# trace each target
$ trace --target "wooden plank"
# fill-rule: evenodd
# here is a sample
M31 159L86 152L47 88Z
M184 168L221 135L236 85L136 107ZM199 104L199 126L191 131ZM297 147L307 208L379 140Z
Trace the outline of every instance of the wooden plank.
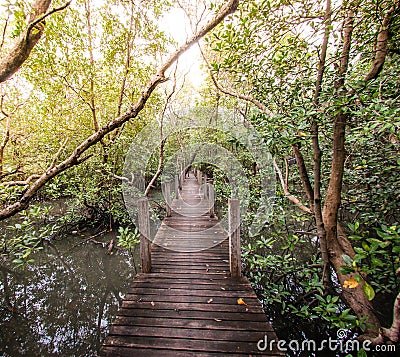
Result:
M237 313L230 312L208 311L206 315L204 311L182 311L177 309L169 310L136 309L132 309L120 308L116 316L123 316L130 317L134 316L141 317L164 318L176 318L193 320L193 319L229 321L230 323L233 321L239 321L244 325L247 321L262 322L266 323L266 315L262 312L258 313L236 312Z
M199 356L196 352L181 350L183 351L176 351L165 349L156 349L145 347L147 348L132 348L120 346L116 347L104 346L101 350L98 356L109 356L116 357L114 356L125 357L129 357L136 356L145 357L154 356L161 357L159 356L166 357L174 357ZM207 353L203 356L208 356L209 354ZM221 356L219 353L217 356Z
M216 289L189 289L189 285L188 287L182 289L176 288L170 288L164 289L157 287L144 287L146 288L137 287L129 291L126 296L129 294L134 295L134 294L146 296L156 295L171 296L177 295L182 296L203 296L208 297L212 296L223 297L231 297L236 295L237 298L241 297L244 298L250 297L253 298L257 298L256 294L251 290L240 290L228 291L224 288Z
M195 274L174 274L154 273L151 275L160 274L153 277L149 276L148 279L138 278L135 284L142 283L150 283L156 286L161 283L174 284L192 284L201 285L203 284L225 286L234 286L232 287L241 286L248 286L248 282L241 282L235 283L228 277L223 276L223 277L219 279L220 275L214 274L213 277L205 275ZM190 279L196 278L196 281L192 283ZM162 275L169 275L163 279Z
M175 289L191 291L203 290L207 290L212 289L216 291L220 289L226 291L251 291L248 286L244 284L242 285L235 285L217 284L212 282L202 283L201 284L197 282L192 284L189 282L185 283L169 282L159 282L156 284L144 281L138 282L131 286L130 292L140 288L147 289L152 289L156 288L165 289Z
M243 331L243 321L225 321L218 319L197 319L193 320L176 318L169 317L169 318L150 317L126 316L117 316L113 324L113 325L136 326L170 327L172 326L176 327L196 329L205 329L212 330L227 329L227 323L229 323L229 329L233 331ZM272 332L274 331L270 324L264 322L254 321L246 321L246 331L261 331Z
M163 349L156 349L147 347L145 348L134 348L134 349L126 347L113 347L107 346L102 349L99 356L109 356L116 357L114 356L125 357L139 356L142 357L210 357L215 356L220 357L227 355L223 353L213 352L195 352L188 350L180 350L182 351ZM234 353L230 352L229 356L244 356L248 357L251 356L247 353ZM270 356L274 356L277 354L267 354Z
M172 265L180 265L184 266L185 265L196 266L201 265L205 266L207 264L214 266L225 266L229 267L227 260L220 257L214 256L210 258L205 257L196 259L197 258L192 258L184 255L180 257L176 256L171 259L165 258L167 257L155 256L152 254L153 259L154 257L154 264L159 265L165 265L163 264Z
M195 278L200 280L202 279L207 280L214 279L223 280L228 279L228 281L231 281L234 285L234 281L230 280L233 279L228 275L220 273L212 273L208 272L200 273L193 272L195 273L182 273L184 274L176 273L161 273L153 272L147 277L149 280L160 279L186 279L191 279Z
M215 341L248 342L256 343L266 335L269 340L274 338L270 331L256 331L219 329L215 330L203 329L198 328L194 329L186 327L176 327L171 320L170 327L138 326L114 325L110 330L109 335L126 336L132 336L155 337L162 338L185 339L191 339Z
M104 345L113 347L117 346L146 348L146 347L166 349L167 348L171 350L190 350L194 352L221 352L226 354L237 353L247 353L257 355L265 355L265 352L262 352L257 349L257 340L253 342L243 342L221 341L199 340L187 338L180 338L176 339L172 338L161 338L137 336L119 336L113 335L108 337L104 343Z
M232 303L231 305L215 304L208 304L205 300L204 303L188 302L171 302L155 301L157 302L149 301L134 301L124 300L122 304L122 308L129 309L141 309L162 310L195 311L202 311L207 312L211 311L216 312L225 312L234 313L238 312L250 314L257 313L263 313L261 306L257 305L256 306L249 304L248 306L244 305L240 305Z
M229 296L220 296L211 293L207 296L184 295L177 294L173 295L159 295L152 294L148 295L142 294L126 294L124 300L124 301L143 302L154 303L157 307L159 302L174 303L178 302L183 303L205 303L214 305L217 304L229 305L233 305L237 304L237 298L245 298L242 296L237 296L233 295ZM255 297L247 296L245 302L249 305L255 306L259 307L259 300ZM211 308L215 308L212 305Z

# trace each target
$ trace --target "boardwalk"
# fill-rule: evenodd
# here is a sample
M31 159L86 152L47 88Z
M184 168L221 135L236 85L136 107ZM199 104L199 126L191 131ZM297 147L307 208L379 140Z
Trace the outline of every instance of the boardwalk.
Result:
M129 290L99 354L101 356L225 356L280 355L276 350L263 352L258 350L257 342L261 339L270 341L277 338L264 313L260 303L246 278L231 278L229 272L229 251L226 232L219 227L217 219L209 219L207 202L202 201L197 180L192 176L183 183L180 199L173 202L173 215L165 219L155 238L152 250L152 273L138 275ZM242 299L246 304L238 304L238 299Z

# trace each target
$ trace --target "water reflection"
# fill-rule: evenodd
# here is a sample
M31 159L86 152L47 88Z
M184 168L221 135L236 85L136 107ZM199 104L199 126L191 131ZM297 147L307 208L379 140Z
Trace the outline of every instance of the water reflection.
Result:
M112 255L105 255L106 250L99 245L95 245L89 242L71 249L77 242L77 238L71 238L54 243L54 246L47 246L35 256L35 262L22 273L14 271L11 266L0 266L0 355L11 356L25 355L30 356L92 356L96 354L116 314L118 307L136 272L135 260L127 253L119 251Z

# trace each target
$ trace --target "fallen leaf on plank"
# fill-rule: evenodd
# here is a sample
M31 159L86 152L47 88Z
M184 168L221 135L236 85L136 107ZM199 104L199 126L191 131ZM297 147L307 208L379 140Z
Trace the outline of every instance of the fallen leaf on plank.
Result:
M237 302L239 305L243 305L248 306L248 305L242 298L238 298Z

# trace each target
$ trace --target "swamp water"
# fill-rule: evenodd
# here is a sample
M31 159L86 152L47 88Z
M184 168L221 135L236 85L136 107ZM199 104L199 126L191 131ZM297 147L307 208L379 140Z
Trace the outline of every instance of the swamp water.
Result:
M0 356L95 356L105 337L126 292L136 273L137 259L124 250L114 250L114 254L106 255L106 248L88 241L80 245L84 237L72 236L61 240L53 240L51 245L45 244L42 250L34 254L35 262L27 266L23 272L13 270L13 265L0 265ZM109 233L101 240L106 242L116 238L115 233Z

